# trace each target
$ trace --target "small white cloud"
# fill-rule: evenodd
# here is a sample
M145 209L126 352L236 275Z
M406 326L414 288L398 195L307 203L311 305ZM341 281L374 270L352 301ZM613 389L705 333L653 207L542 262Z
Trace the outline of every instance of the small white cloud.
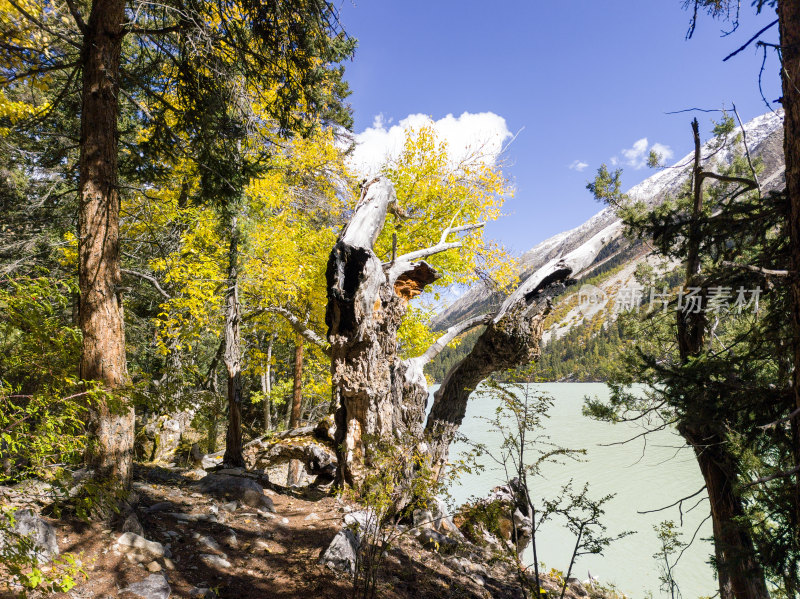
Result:
M476 152L480 154L482 160L489 164L494 164L503 148L504 141L512 136L503 117L491 112L475 113L465 112L457 118L450 114L435 121L429 116L421 114L412 114L391 126L392 119L387 119L381 114L375 116L372 126L355 135L356 146L350 160L354 169L363 176L369 176L375 173L389 160L399 155L404 143L407 129L415 130L425 126L433 126L439 140L447 143L451 161L456 163Z
M612 158L611 156L610 162L612 166L617 166L619 163L619 159L617 156L613 156Z
M668 146L660 143L656 143L652 145L651 150L655 152L659 156L660 160L668 160L673 158L674 154L673 150Z
M575 160L569 165L569 169L581 172L589 166L588 163L579 160Z
M646 164L648 144L647 138L641 138L635 142L631 148L621 150L621 153L628 165L636 169L643 168Z
M673 152L670 147L660 143L649 144L647 137L635 141L631 148L620 150L626 164L635 169L640 169L646 166L650 152L653 151L658 155L660 160L667 160L673 157ZM618 160L614 156L611 160L612 165L616 165Z

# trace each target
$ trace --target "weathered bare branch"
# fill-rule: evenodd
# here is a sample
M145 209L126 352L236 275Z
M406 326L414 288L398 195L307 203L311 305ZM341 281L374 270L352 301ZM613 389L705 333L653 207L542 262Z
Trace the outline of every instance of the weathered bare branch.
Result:
M351 247L371 250L384 225L386 215L390 207L397 205L397 200L393 186L386 178L380 177L367 182L362 188L362 195L357 204L353 215L340 236L340 242Z
M456 227L452 227L452 223L443 231L439 241L436 245L411 252L400 256L395 259L394 252L392 261L388 264L389 268L387 274L388 280L393 283L401 275L415 268L417 262L433 255L453 249L459 248L463 245L461 241L447 242L447 237L453 233L468 231L484 227L486 223L482 222L479 223L467 224ZM454 219L458 215L454 215Z
M747 188L756 189L758 186L754 180L741 177L722 175L708 171L702 171L702 178L709 178L721 181L721 182L736 183L743 185Z
M121 273L130 275L138 277L142 279L146 280L151 283L154 288L166 299L172 299L172 296L164 290L161 286L159 282L154 276L146 274L141 272L128 269L120 269Z
M569 276L573 277L590 266L604 247L613 240L621 236L623 232L623 222L618 221L603 229L578 248L560 258L552 260L543 266L529 277L525 282L506 298L495 318L495 322L514 305L524 298L532 298L539 289L555 276Z
M781 471L767 476L761 477L752 481L744 486L747 488L775 480L775 479L788 477L800 472L800 465L799 465L789 470Z
M730 261L722 261L721 265L732 268L737 268L746 270L768 276L787 277L790 275L790 271L786 270L780 270L770 269L749 265L741 264Z
M756 170L753 164L747 140L747 136L746 129L736 108L735 103L731 106L740 126L745 153L752 176L760 195L762 194L762 190Z
M263 313L271 313L281 315L292 327L292 328L306 340L319 347L326 355L330 356L331 349L329 344L325 339L309 328L289 310L283 307L277 306L270 306L272 307L261 308L250 314L248 319Z
M658 512L663 511L672 507L679 506L683 502L696 496L703 492L706 488L705 483L699 490L676 501L668 505L650 510L637 510L637 513L641 514L645 514Z
M73 17L78 28L83 34L87 31L87 27L74 0L66 0L69 11Z
M791 420L800 415L800 407L798 407L785 417L779 419L764 425L760 426L761 429L766 430L773 428L783 423Z
M775 25L778 24L778 19L776 19L761 29L746 42L736 50L724 58L723 61L724 62L735 56L746 48L754 41L758 39L762 34Z
M487 324L492 319L492 315L486 314L466 319L448 328L447 331L434 342L419 359L423 365L428 363L432 360L452 341L458 336L469 330L479 326Z

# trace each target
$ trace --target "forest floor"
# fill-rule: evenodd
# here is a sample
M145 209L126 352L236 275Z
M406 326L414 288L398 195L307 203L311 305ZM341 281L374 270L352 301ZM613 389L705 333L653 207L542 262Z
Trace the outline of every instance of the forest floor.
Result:
M314 499L299 497L295 491L264 489L276 508L272 515L240 504L230 504L199 491L197 476L188 470L137 466L135 474L135 512L147 539L160 542L169 549L170 558L135 564L112 548L121 534L119 527L73 520L48 520L56 527L60 551L78 555L88 578L60 598L83 599L120 597L132 599L138 596L124 591L130 584L142 581L155 572L166 577L173 597L217 597L221 599L283 599L342 598L351 596L353 579L318 563L320 556L343 525L343 515L351 509L341 500L328 494ZM408 534L393 547L382 564L376 597L389 599L454 597L474 599L522 597L521 592L503 565L485 563L486 576L470 575L453 566L453 557L425 550Z

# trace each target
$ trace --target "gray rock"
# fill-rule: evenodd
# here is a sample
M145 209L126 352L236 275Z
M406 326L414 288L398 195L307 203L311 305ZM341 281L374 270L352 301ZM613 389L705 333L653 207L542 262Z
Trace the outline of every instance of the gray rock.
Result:
M124 532L117 540L114 549L125 554L133 561L140 562L148 562L165 556L165 550L162 544L154 541L150 541L141 536L131 532Z
M570 577L567 581L569 589L576 595L580 597L588 597L589 593L586 589L583 584L579 579Z
M366 533L373 537L378 534L379 529L376 515L370 510L360 510L349 513L344 516L344 524L353 531L360 541Z
M201 467L206 470L214 467L218 465L222 462L222 455L218 456L214 456L204 455L201 462Z
M169 510L174 509L174 503L167 501L159 502L150 506L144 511L147 513L152 513L160 511Z
M153 573L158 572L162 570L162 566L156 561L154 560L146 565L146 569L151 572Z
M226 546L233 549L238 549L239 545L238 539L235 533L231 530L227 530L225 534L222 539L222 543Z
M132 532L142 537L144 534L143 528L137 517L135 513L131 512L125 519L122 526L122 532Z
M244 504L254 508L265 509L274 513L274 504L268 496L264 495L263 488L258 482L246 477L214 474L209 474L197 483L201 491L223 499L232 500L237 500Z
M188 522L195 522L201 519L199 515L195 514L187 514L180 512L164 512L164 515L171 517L179 521Z
M343 528L337 534L320 558L319 563L331 568L332 570L346 572L354 576L356 567L357 555L360 544L353 531L348 528Z
M220 475L243 476L245 472L243 468L239 467L233 468L227 468L221 469L215 472L215 474Z
M437 531L443 534L459 540L460 542L464 542L465 538L462 532L458 528L449 516L446 516L439 519L438 522Z
M33 544L32 555L38 562L44 562L48 561L59 554L59 550L55 528L30 510L17 510L14 514L15 523L13 528L14 532L31 540ZM0 538L0 543L6 544L6 539Z
M166 579L163 575L156 574L152 574L142 581L131 584L120 591L133 594L146 599L168 599L171 593L171 589Z
M198 534L196 538L199 544L204 545L208 549L215 552L222 554L223 557L226 557L221 547L216 540L212 538L205 535L200 535Z
M423 547L430 550L445 554L453 552L458 546L458 542L438 532L431 528L425 528L417 538Z
M221 507L222 510L228 512L234 512L237 510L238 506L238 502L236 501L230 501L232 502L227 502L222 504Z
M221 568L231 568L231 563L225 558L217 555L205 554L201 554L199 557L205 564L212 567Z
M137 445L139 456L148 461L167 463L173 462L182 439L191 427L191 421L195 413L188 410L169 415L163 415L152 417L141 423L141 429L144 434L141 442Z
M475 584L482 587L485 585L485 581L483 577L477 574L475 574L470 577Z
M435 519L433 514L430 510L415 509L412 514L413 524L415 527L424 528L430 528L435 526Z
M194 598L203 599L216 599L217 595L212 589L200 587L195 587L190 590L189 596Z

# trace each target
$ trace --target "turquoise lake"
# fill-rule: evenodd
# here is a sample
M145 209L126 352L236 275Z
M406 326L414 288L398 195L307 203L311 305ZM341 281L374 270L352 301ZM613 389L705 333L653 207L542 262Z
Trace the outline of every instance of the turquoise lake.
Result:
M610 534L631 530L636 533L611 544L602 555L581 556L573 569L573 576L585 580L589 571L604 583L612 583L631 598L668 596L660 592L658 565L653 557L660 545L652 526L663 520L680 521L678 508L646 514L640 512L665 506L699 490L703 483L694 455L677 433L667 430L657 432L623 445L608 445L629 439L642 432L642 428L632 423L612 424L591 420L580 413L585 396L608 398L608 388L602 383L549 383L531 385L534 391L551 395L555 402L540 432L559 445L588 451L583 461L546 466L542 476L532 481L532 493L539 498L553 498L570 479L579 490L588 481L590 496L599 497L613 493L615 497L606 504L604 521ZM683 532L685 542L699 529L694 543L685 553L674 572L684 599L714 595L716 587L713 571L708 561L713 549L708 539L711 535L708 501L702 494L684 503ZM546 522L537 534L538 559L549 567L566 571L575 540L560 522ZM500 434L491 430L484 418L492 416L498 404L497 398L473 393L460 433L495 450L501 441ZM481 497L503 481L503 473L484 459L486 469L481 473L463 476L451 492L459 504L473 496ZM451 460L459 459L466 447L455 443L451 450ZM526 560L532 564L532 552L529 548Z

